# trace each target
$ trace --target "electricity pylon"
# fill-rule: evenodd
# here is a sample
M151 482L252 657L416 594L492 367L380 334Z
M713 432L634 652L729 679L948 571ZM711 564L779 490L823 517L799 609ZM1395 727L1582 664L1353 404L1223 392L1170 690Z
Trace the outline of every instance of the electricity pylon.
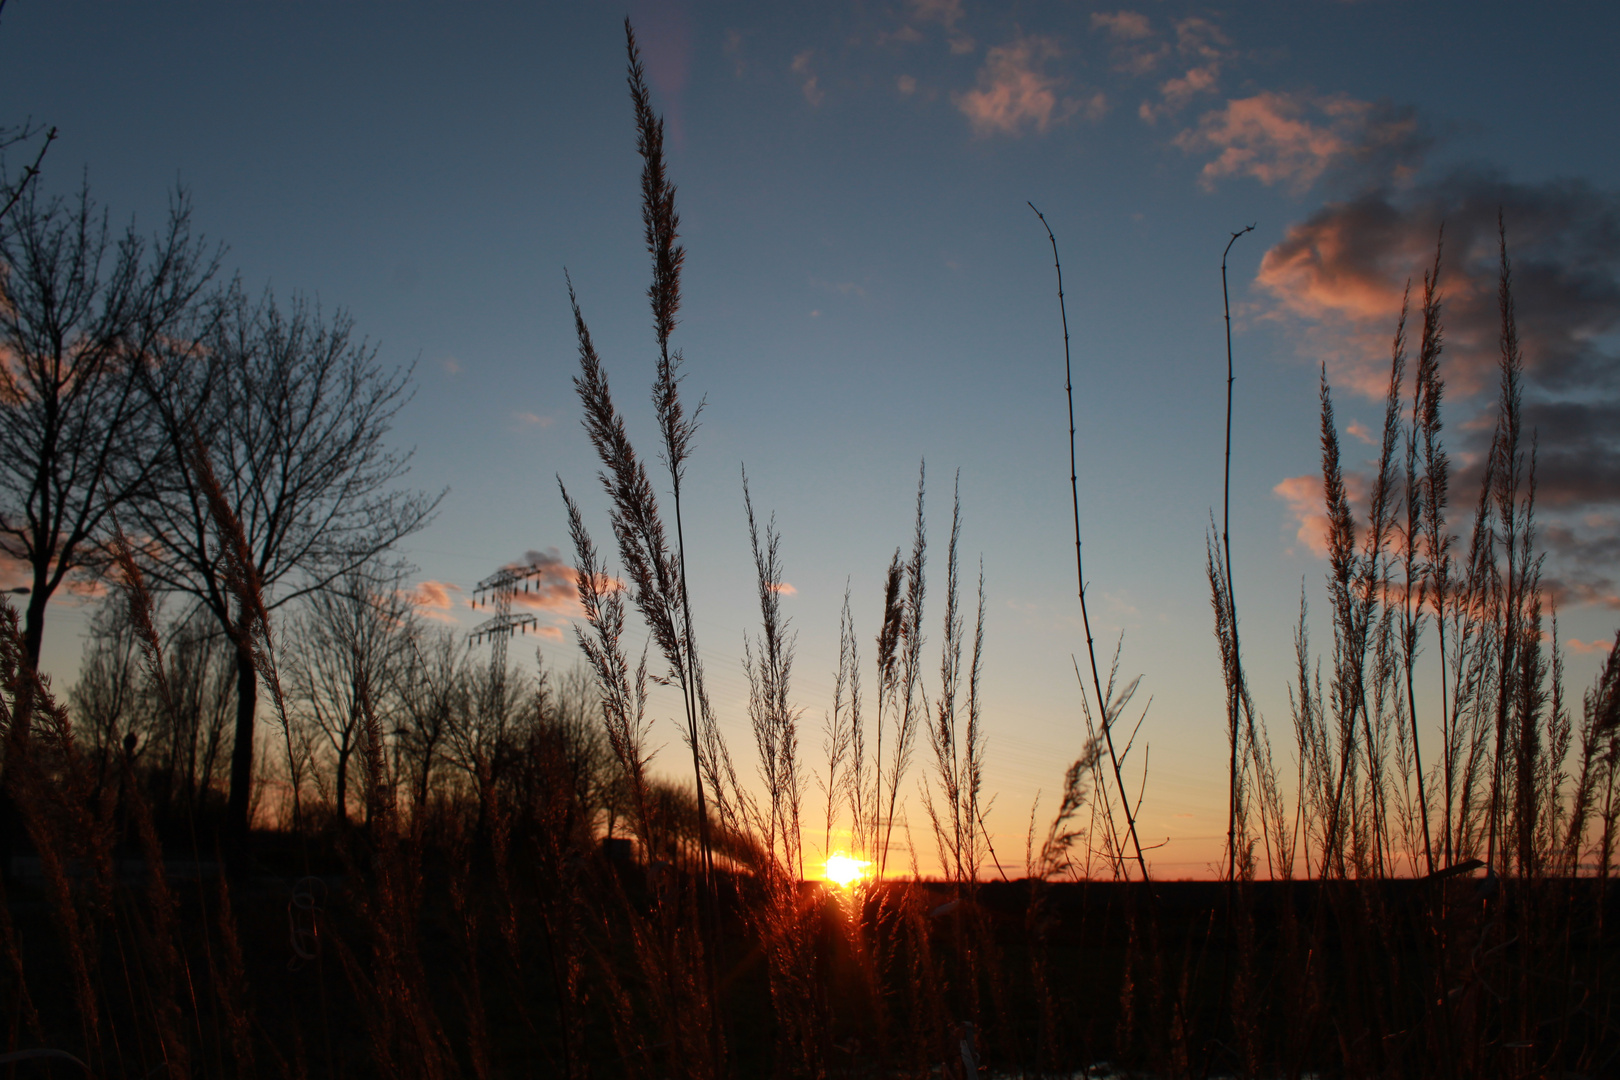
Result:
M475 645L487 639L491 644L491 692L497 707L504 707L504 687L508 643L511 636L538 628L538 622L533 615L525 613L514 615L511 610L513 597L520 591L529 592L531 580L542 576L545 567L530 564L504 567L477 584L474 589L473 606L493 606L496 613L470 633L469 642Z

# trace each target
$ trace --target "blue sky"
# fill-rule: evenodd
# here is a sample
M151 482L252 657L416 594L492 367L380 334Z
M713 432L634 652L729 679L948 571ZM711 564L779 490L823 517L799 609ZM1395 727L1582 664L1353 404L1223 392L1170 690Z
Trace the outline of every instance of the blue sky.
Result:
M678 344L687 356L687 393L708 398L687 485L692 589L719 708L744 751L742 637L757 618L738 470L782 531L809 765L817 765L846 580L868 655L888 555L908 539L918 462L928 461L934 652L953 475L960 469L964 560L983 558L988 599L984 683L994 827L1004 861L1017 864L1035 791L1052 801L1082 733L1070 656L1083 646L1074 596L1061 343L1050 250L1026 199L1046 212L1062 249L1074 346L1081 508L1094 620L1104 643L1124 632L1122 670L1141 674L1151 760L1142 828L1164 873L1196 873L1217 859L1225 795L1223 701L1203 573L1203 531L1220 498L1224 371L1219 262L1230 231L1255 223L1230 262L1237 366L1233 499L1235 577L1257 698L1286 757L1291 633L1303 581L1326 641L1323 563L1309 545L1318 365L1327 364L1350 457L1374 453L1355 433L1379 422L1375 388L1404 278L1421 274L1442 218L1455 256L1448 364L1451 448L1466 463L1493 346L1484 296L1499 205L1520 260L1533 407L1548 468L1544 507L1565 638L1606 642L1617 623L1620 238L1620 94L1612 58L1620 12L1606 5L1302 3L1244 5L916 2L797 5L632 3L658 108L667 115L687 260ZM84 178L115 217L157 226L176 183L191 192L194 227L229 246L225 260L251 291L302 292L350 313L386 364L415 365L417 393L393 434L415 453L411 484L448 493L436 523L405 545L437 614L470 627L469 587L500 564L568 544L557 475L605 528L571 385L575 353L562 273L570 272L635 437L650 451L651 337L620 6L572 4L142 3L11 0L0 24L0 121L56 124L44 184L68 193ZM65 685L78 663L83 616L67 598L53 606L45 663ZM573 662L567 609L542 610L549 663ZM1570 651L1571 689L1590 683L1598 653ZM678 756L675 726L660 724L668 761Z

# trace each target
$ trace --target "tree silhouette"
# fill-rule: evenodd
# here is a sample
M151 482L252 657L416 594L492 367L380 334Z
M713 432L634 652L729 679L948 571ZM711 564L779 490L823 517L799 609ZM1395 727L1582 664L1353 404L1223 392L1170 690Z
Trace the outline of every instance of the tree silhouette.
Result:
M353 339L351 320L340 311L329 319L302 298L283 309L268 295L256 305L234 292L208 342L206 362L193 370L189 384L173 379L159 402L162 434L178 467L166 472L139 503L138 523L149 545L150 578L159 587L193 596L208 609L237 644L237 703L226 827L239 836L247 831L258 686L248 614L228 581L226 543L193 454L201 449L241 530L266 612L333 585L429 522L441 498L393 487L408 470L411 453L392 453L384 443L395 417L410 398L410 371L381 369L374 345Z

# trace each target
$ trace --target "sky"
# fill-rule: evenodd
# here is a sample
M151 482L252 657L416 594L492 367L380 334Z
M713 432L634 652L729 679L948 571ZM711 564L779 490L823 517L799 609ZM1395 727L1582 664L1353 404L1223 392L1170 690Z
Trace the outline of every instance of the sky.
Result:
M846 587L869 670L888 558L910 538L919 467L926 461L930 599L925 654L937 666L953 485L960 491L964 578L984 574L988 820L1001 862L1017 877L1033 800L1049 815L1084 736L1074 658L1085 664L1074 573L1062 335L1050 246L1029 201L1044 212L1060 244L1072 341L1080 507L1092 627L1147 711L1127 772L1147 768L1140 828L1159 876L1202 876L1220 859L1226 797L1224 700L1204 572L1205 533L1221 502L1225 375L1220 253L1238 229L1229 264L1235 368L1231 508L1234 577L1251 683L1286 771L1293 629L1303 588L1319 643L1329 641L1319 525L1318 379L1325 366L1351 471L1369 466L1402 284L1421 280L1444 222L1448 447L1465 471L1490 435L1497 210L1514 253L1545 543L1572 694L1590 684L1620 616L1620 80L1612 61L1620 8L1593 4L1302 2L1229 6L906 0L789 5L636 1L629 6L667 133L686 258L680 327L689 397L707 400L683 495L692 598L716 706L740 763L749 760L742 642L759 621L739 471L746 466L755 507L779 528L806 767L820 769ZM385 366L413 368L416 392L390 437L414 454L407 484L446 495L434 523L404 543L424 616L469 629L471 586L501 565L535 559L550 566L531 608L548 666L574 663L567 526L557 480L579 497L600 543L609 531L570 380L578 364L564 276L570 275L638 447L653 457L651 332L631 109L624 81L623 6L594 3L140 3L10 0L0 22L0 122L56 125L42 184L65 195L85 182L114 219L156 229L177 186L243 286L348 312ZM89 604L70 596L52 602L43 664L66 687L78 666ZM656 702L658 765L679 769L674 699ZM918 830L926 748L907 783Z

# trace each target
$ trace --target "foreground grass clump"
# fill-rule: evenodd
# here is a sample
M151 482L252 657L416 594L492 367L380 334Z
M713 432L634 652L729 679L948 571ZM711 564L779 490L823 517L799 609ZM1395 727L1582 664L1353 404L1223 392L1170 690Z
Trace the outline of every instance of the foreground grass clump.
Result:
M1231 840L1222 883L1155 883L1135 833L1135 794L1122 780L1131 740L1112 738L1136 685L1091 665L1084 738L1045 831L1032 819L1020 880L983 829L983 573L971 632L961 598L959 502L946 548L937 683L925 647L928 553L924 476L919 476L914 532L889 563L876 616L863 630L846 598L824 770L806 765L791 684L795 639L780 606L781 540L742 481L761 621L745 652L757 783L743 780L708 699L687 586L680 500L700 409L683 405L676 328L683 256L662 141L632 36L628 41L658 356L653 391L670 514L616 404L578 297L573 296L584 424L600 459L613 554L597 549L583 510L567 492L585 667L569 675L492 671L414 621L386 574L358 572L316 605L291 641L274 635L237 512L197 454L211 525L222 540L233 640L213 652L147 592L137 551L115 542L113 648L64 707L29 665L16 613L0 604L0 708L10 860L0 905L1 1064L23 1076L565 1077L1370 1076L1432 1077L1605 1075L1620 1061L1613 870L1620 742L1620 639L1575 719L1541 582L1506 237L1501 250L1502 367L1497 423L1465 542L1447 524L1452 477L1441 439L1441 262L1425 275L1416 368L1408 372L1404 313L1394 339L1381 455L1364 515L1350 505L1325 377L1321 421L1333 639L1326 678L1312 657L1302 605L1292 719L1296 776L1285 784L1243 672L1225 524L1207 556L1217 643L1227 679ZM221 693L243 655L267 690L283 795L258 816L281 827L234 835L215 768ZM649 679L678 690L691 774L673 782L649 770ZM819 881L805 838L819 833L876 874L840 888ZM900 858L932 837L942 878L904 877ZM1418 679L1442 679L1439 715L1419 717ZM825 791L825 818L803 820L810 783ZM626 637L639 620L652 644L639 655ZM905 793L921 778L921 812L908 815Z

